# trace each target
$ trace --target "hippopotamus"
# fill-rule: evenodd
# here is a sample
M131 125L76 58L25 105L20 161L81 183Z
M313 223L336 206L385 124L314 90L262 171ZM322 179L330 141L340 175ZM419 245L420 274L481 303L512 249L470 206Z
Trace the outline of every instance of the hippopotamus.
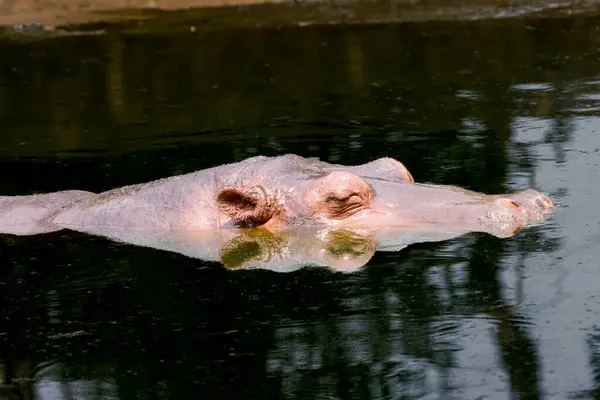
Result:
M90 233L109 228L160 230L211 231L230 229L262 229L275 233L298 227L375 231L416 229L425 226L443 227L462 231L485 232L502 237L510 236L528 224L542 220L557 205L541 192L531 189L508 194L484 194L452 186L417 183L405 165L392 158L381 158L361 165L347 166L291 155L273 157L257 156L238 162L140 184L131 185L99 193L74 190L45 194L0 197L0 232L27 235L66 229Z

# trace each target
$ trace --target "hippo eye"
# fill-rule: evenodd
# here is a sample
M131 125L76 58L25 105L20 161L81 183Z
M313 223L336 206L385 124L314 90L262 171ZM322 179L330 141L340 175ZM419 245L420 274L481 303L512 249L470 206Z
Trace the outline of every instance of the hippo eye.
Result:
M326 200L329 203L334 203L341 204L349 202L357 202L361 201L360 193L356 192L352 192L354 193L344 194L337 194L339 193L331 194L329 195Z
M314 191L318 199L316 204L318 212L324 213L327 218L341 220L360 212L363 208L367 207L372 199L372 190L369 184L362 178L349 172L341 171L334 171L316 181L313 185Z
M350 193L332 193L326 197L327 210L330 218L339 219L343 219L359 211L364 206L364 198L357 192L352 192Z

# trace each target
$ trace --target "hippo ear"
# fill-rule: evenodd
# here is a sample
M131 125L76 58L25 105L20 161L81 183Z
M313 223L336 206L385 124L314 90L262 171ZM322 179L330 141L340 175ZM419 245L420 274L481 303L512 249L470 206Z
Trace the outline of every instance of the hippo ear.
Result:
M274 205L273 203L262 187L256 186L244 188L227 187L221 190L217 197L217 203L220 210L235 221L242 224L253 226L265 223L270 220L274 213Z

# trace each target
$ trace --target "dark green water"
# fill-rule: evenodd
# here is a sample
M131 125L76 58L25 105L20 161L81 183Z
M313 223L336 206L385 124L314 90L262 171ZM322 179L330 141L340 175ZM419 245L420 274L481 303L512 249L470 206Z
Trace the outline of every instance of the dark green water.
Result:
M0 236L0 366L4 384L0 397L19 391L23 399L458 399L600 399L600 211L600 19L578 19L414 24L347 28L323 27L144 35L74 37L23 44L0 42L0 193L21 194L75 188L96 191L182 173L258 155L298 154L351 165L390 155L404 162L418 181L458 185L479 191L500 192L535 187L563 205L550 220L508 239L473 234L442 243L417 244L397 253L377 253L359 273L343 274L313 267L286 274L263 270L229 271L218 264L67 232L29 237Z

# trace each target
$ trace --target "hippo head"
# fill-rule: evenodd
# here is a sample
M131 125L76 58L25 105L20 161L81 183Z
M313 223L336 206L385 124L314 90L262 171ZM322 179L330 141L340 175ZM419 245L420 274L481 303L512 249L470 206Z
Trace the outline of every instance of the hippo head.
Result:
M220 191L218 198L219 206L223 212L236 221L250 225L262 225L273 228L294 225L328 225L335 226L342 223L349 224L356 220L371 217L374 212L373 204L376 199L376 194L372 187L361 177L346 171L333 171L319 178L307 180L305 183L283 189L270 190L261 185L241 188L225 188Z
M338 229L403 228L431 223L457 225L504 236L513 234L529 221L539 219L555 206L550 199L538 192L529 190L510 195L487 195L449 186L417 184L404 165L397 160L385 158L357 166L343 166L311 161L295 156L284 156L271 159L265 164L248 169L237 185L224 187L218 192L217 201L220 210L238 226L261 226L271 230L280 230L292 226L326 226Z

